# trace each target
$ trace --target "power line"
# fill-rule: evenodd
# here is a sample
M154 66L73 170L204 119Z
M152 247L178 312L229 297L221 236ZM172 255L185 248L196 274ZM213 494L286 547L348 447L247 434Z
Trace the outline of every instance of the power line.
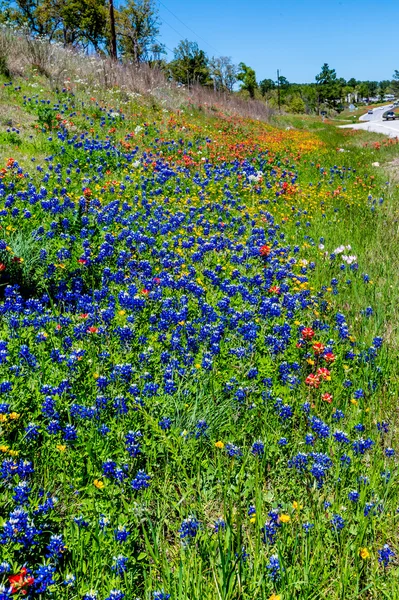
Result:
M212 45L203 38L187 25L174 13L160 0L158 0L159 4L160 4L181 23L198 38L206 44L216 52L219 56L221 55L219 51ZM180 35L183 35L175 29L165 21L165 23L171 27L175 31Z

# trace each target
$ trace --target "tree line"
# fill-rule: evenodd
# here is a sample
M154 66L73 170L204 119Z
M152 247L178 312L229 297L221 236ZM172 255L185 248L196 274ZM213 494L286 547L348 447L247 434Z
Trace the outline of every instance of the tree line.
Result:
M111 0L0 0L0 23L27 29L33 36L38 36L86 51L111 56L112 58L137 64L146 63L164 70L168 77L183 85L190 86L195 84L210 87L219 92L232 92L239 87L239 92L253 98L264 99L271 104L284 106L292 112L318 112L324 107L340 110L345 102L376 97L382 99L388 93L399 94L399 71L395 71L392 80L376 81L360 81L352 78L347 81L338 77L335 70L325 63L313 83L291 83L281 74L275 79L265 79L258 81L254 69L242 62L237 65L227 56L209 56L194 41L181 40L174 50L173 60L167 61L165 46L159 39L160 20L155 0L125 0L118 9Z

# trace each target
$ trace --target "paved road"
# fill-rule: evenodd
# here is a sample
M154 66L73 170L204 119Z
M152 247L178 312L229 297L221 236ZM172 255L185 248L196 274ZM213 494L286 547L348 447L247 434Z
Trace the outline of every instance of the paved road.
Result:
M394 106L390 104L373 109L373 114L368 114L362 115L358 120L362 122L358 124L339 126L342 128L348 128L364 130L382 134L392 137L399 137L399 119L392 121L383 121L382 117L385 112Z

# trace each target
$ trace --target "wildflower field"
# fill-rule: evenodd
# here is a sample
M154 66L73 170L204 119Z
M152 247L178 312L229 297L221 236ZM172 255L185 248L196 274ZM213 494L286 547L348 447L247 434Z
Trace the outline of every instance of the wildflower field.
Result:
M17 598L108 600L255 600L399 598L398 471L397 277L398 191L393 179L370 164L398 156L396 142L315 123L301 129L285 129L187 105L174 112L153 101L113 91L93 93L82 85L53 91L40 76L1 82L0 102L0 599Z

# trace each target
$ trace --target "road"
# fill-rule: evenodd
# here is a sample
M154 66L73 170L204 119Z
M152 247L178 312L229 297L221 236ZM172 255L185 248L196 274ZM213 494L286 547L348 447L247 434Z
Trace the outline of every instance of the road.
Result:
M383 121L382 117L385 112L392 108L392 103L384 106L373 109L373 114L368 114L362 115L359 119L360 123L340 126L342 128L349 128L359 130L363 130L383 134L394 138L399 136L399 119L392 121Z

